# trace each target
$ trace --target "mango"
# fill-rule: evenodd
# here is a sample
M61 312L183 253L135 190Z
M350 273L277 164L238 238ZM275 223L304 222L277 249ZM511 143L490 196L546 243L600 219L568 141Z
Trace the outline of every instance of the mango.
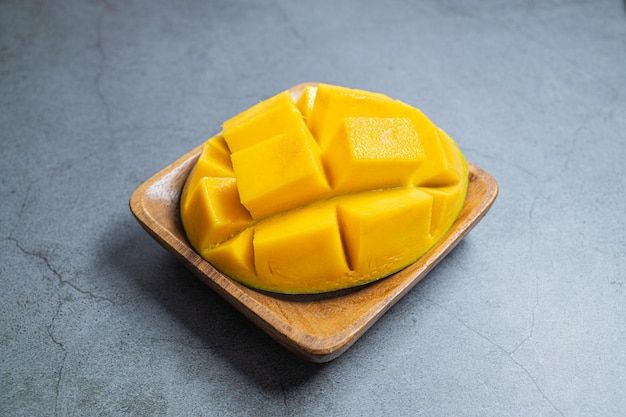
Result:
M424 255L445 235L456 219L463 205L468 185L468 170L465 158L453 140L418 109L381 94L325 84L307 85L295 99L290 91L281 92L224 122L222 132L204 143L202 151L183 188L180 203L181 220L190 244L202 257L227 276L250 287L273 292L295 294L327 292L367 284L404 268Z

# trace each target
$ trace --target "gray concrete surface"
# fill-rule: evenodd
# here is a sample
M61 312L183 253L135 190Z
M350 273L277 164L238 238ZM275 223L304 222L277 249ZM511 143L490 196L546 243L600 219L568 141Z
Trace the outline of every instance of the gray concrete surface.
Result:
M35 1L1 0L0 6L0 416L626 416L626 195L626 9L618 0L486 1L334 1L302 2L117 0L101 1ZM417 106L455 137L468 159L494 175L501 187L499 198L488 215L449 256L339 359L320 366L294 358L194 277L137 225L128 208L128 198L140 183L218 131L222 121L256 102L303 81L321 81L383 92Z

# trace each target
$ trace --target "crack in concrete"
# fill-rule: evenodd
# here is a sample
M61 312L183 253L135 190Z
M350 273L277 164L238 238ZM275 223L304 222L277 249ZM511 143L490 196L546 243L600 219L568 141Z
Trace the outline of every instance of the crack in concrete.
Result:
M281 392L284 408L285 406L286 415L288 416L292 416L292 415L288 402L288 397L287 390L277 370L272 361L270 361L270 365L276 375L278 383Z
M106 64L106 55L103 46L102 26L104 17L108 6L108 2L104 2L104 6L98 16L96 23L96 37L95 48L100 57L99 65L96 73L95 80L96 94L104 107L106 124L109 130L112 131L111 118L111 111L110 106L103 91L102 82L102 77L103 77Z
M62 342L57 339L54 334L54 330L55 322L59 315L63 304L59 296L59 299L56 311L50 322L47 327L47 332L50 339L56 346L60 348L62 353L61 362L57 372L58 372L57 378L55 384L54 416L59 416L59 399L61 383L63 377L63 373L65 366L66 359L68 354L67 350Z
M535 321L535 314L539 304L539 275L538 270L533 261L532 253L535 243L535 235L533 227L533 218L537 201L542 197L542 191L533 200L529 209L528 216L529 238L529 243L528 250L534 272L534 298L533 305L527 309L529 317L528 319L529 323L528 335L508 354L512 355L531 339L534 333Z
M89 291L82 289L76 285L64 279L61 274L52 264L48 256L42 253L28 250L14 237L10 236L3 240L13 242L18 249L27 256L33 257L43 262L45 266L53 275L56 278L59 288L66 286L81 294L86 296L90 299L107 302L112 305L116 304L112 300L106 297L100 296ZM68 352L62 341L57 338L54 331L56 322L60 315L61 310L64 304L63 298L57 290L58 300L55 313L51 319L46 329L48 335L53 344L57 346L62 351L61 362L57 371L57 376L54 387L55 393L54 415L59 416L59 398L65 365L68 354Z
M51 263L47 255L40 252L30 251L25 248L16 238L9 236L6 240L12 241L20 251L26 255L37 258L43 262L46 267L56 278L60 287L67 286L82 295L84 295L93 300L106 302L112 305L116 305L116 303L111 299L81 288L75 284L63 278L61 274Z
M22 222L24 213L29 202L33 186L43 180L49 180L54 177L72 169L75 163L79 161L83 162L88 161L93 157L101 154L101 150L95 150L89 152L85 155L78 156L69 160L63 161L58 164L46 169L44 173L37 177L29 181L25 187L25 192L21 203L20 203L16 221L10 229L5 239L13 239L14 233L17 228Z
M30 181L26 187L26 190L18 211L17 218L12 228L8 232L8 236L4 239L11 239L15 231L19 224L21 224L23 215L26 209L30 196L31 190L33 186L38 180Z
M524 365L514 358L513 354L519 347L512 351L508 351L503 347L471 326L448 309L440 304L428 298L425 298L427 301L443 310L451 317L467 329L496 348L499 351L505 355L529 378L533 385L543 398L559 415L564 416L564 414L552 401L541 387L536 379Z
M538 274L534 274L536 275L535 280L534 305L529 308L529 318L528 333L526 337L513 349L508 353L511 355L515 354L523 345L530 341L533 336L535 324L535 315L539 302L539 281Z
M291 416L293 415L290 409L288 402L288 394L287 389L279 373L277 368L274 363L274 361L270 359L268 354L266 350L264 350L266 359L276 378L280 392L282 397L283 403L285 410L287 416Z
M565 151L561 153L565 158L560 169L553 174L546 177L541 181L543 186L540 194L543 194L543 188L548 184L561 176L568 171L570 164L572 158L575 153L575 149L578 143L580 134L586 127L588 123L592 117L587 116L576 129L572 134L572 139L568 142L567 147Z

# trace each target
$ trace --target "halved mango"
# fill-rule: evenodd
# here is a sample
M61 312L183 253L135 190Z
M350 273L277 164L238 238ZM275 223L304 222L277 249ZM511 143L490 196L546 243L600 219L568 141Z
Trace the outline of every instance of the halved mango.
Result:
M317 293L357 286L385 277L414 262L443 237L455 220L463 205L468 182L468 171L464 157L452 139L417 109L381 94L335 86L320 84L306 87L299 98L286 91L254 106L224 123L222 133L206 142L196 166L188 178L181 196L181 216L188 239L198 253L226 275L251 287L282 293Z

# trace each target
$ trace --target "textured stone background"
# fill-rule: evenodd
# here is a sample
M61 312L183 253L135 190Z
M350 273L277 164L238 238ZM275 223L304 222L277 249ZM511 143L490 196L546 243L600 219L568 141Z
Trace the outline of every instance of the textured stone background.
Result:
M144 0L68 1L0 0L0 415L13 416L362 416L626 416L626 193L626 7L619 0L485 1L448 0L404 1L148 1ZM128 210L128 198L140 183L218 131L222 121L258 101L303 81L321 81L383 92L417 106L455 137L468 159L494 175L501 186L500 196L489 214L450 255L340 358L323 366L304 362L289 354L194 277L140 229Z

